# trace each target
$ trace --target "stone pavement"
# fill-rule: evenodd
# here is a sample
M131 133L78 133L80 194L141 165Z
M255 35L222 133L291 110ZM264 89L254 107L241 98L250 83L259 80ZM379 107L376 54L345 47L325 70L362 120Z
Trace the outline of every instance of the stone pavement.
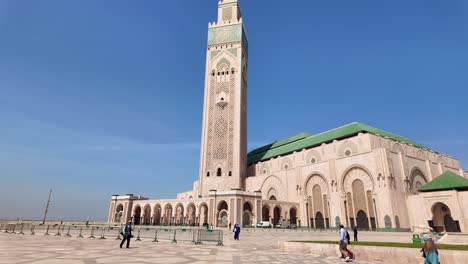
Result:
M182 243L172 244L168 242L153 243L149 239L137 242L132 240L131 249L119 249L119 242L111 238L104 240L81 238L71 238L37 235L36 236L0 233L0 264L26 263L45 264L59 263L63 264L128 263L192 263L196 264L209 263L232 263L236 264L247 263L275 263L279 264L286 263L341 263L337 256L329 257L306 254L296 254L281 252L278 244L288 240L335 239L337 234L328 232L292 232L259 231L255 232L241 232L241 241L234 241L229 232L225 235L224 248L213 245L192 245L188 243ZM407 239L408 234L363 233L362 240L382 241L383 239L389 241L401 241ZM354 263L372 263L370 262L362 262L357 259ZM358 257L360 252L356 252Z

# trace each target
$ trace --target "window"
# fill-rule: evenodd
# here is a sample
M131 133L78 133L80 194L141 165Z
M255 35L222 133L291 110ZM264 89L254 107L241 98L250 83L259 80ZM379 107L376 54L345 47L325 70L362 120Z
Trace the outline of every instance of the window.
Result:
M208 171L206 175L208 178L210 176L210 172Z
M316 161L315 157L314 159L313 157L311 160L311 163L315 163Z
M346 156L350 156L351 155L351 151L350 150L346 150L345 153Z
M228 176L232 176L232 172L230 171L229 170Z
M221 168L218 168L217 170L217 174L218 178L220 176L222 176L222 172Z

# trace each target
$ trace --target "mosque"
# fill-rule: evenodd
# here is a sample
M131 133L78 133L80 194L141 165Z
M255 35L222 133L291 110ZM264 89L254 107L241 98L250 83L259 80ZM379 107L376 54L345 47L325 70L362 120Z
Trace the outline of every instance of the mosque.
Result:
M132 194L111 196L108 218L109 223L123 223L131 220L138 225L180 225L225 227L230 223L251 226L261 221L268 221L275 226L322 228L336 227L341 223L349 227L356 225L361 229L376 230L409 230L416 226L429 226L438 231L455 232L468 232L468 172L461 168L458 160L435 151L404 137L360 123L352 123L317 134L301 133L272 143L247 153L247 125L248 51L248 40L238 0L226 0L218 2L218 20L208 25L204 104L199 179L193 183L193 190L177 194L176 199L152 199Z

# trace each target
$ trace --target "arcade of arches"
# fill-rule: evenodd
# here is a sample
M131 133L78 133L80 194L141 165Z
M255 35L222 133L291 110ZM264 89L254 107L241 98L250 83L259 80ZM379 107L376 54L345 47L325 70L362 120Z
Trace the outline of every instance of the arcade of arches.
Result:
M278 201L276 195L282 195L274 188L269 188L268 200L259 199L262 193L258 193L255 199L237 200L230 198L219 198L208 201L198 200L183 203L179 201L154 203L135 203L132 207L130 212L132 221L138 225L178 225L199 226L212 224L216 227L224 227L236 223L235 216L239 216L239 223L245 227L250 227L261 221L268 221L274 226L286 227L291 225L306 226L317 229L335 227L340 224L344 224L349 227L356 225L362 230L375 230L379 228L408 228L406 216L400 212L392 214L383 211L379 222L377 216L379 212L376 200L375 185L371 176L366 169L359 167L353 167L346 171L342 177L340 188L335 188L340 195L339 208L340 212L332 208L333 200L333 184L329 183L324 176L316 174L307 177L303 187L306 195L303 203L295 203ZM421 214L417 215L410 215L413 225L427 224L440 232L461 232L465 225L462 214L453 202L433 202L432 204L423 206L430 208L429 216ZM432 199L431 193L413 193L415 188L426 181L426 177L418 168L411 171L410 186L414 186L405 191L409 200L408 208L418 208ZM114 223L123 223L128 212L124 202L115 204L112 214ZM452 195L463 195L458 200L463 201L468 200L467 192L457 192ZM421 210L409 210L414 213ZM233 212L237 206L238 212Z

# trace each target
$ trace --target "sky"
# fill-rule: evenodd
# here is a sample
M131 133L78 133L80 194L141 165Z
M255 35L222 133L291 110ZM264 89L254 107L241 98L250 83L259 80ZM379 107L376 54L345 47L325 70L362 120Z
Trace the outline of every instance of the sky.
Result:
M217 16L217 0L126 1L120 0L41 0L0 0L0 187L0 219L41 219L50 189L54 189L48 219L61 220L106 220L111 195L132 193L155 198L174 198L177 192L188 191L198 177L208 22L215 21ZM278 1L242 0L241 7L249 42L248 140L250 149L302 132L318 133L357 121L410 138L437 151L458 158L464 169L468 170L468 2L464 0L442 1L435 0L353 1Z

